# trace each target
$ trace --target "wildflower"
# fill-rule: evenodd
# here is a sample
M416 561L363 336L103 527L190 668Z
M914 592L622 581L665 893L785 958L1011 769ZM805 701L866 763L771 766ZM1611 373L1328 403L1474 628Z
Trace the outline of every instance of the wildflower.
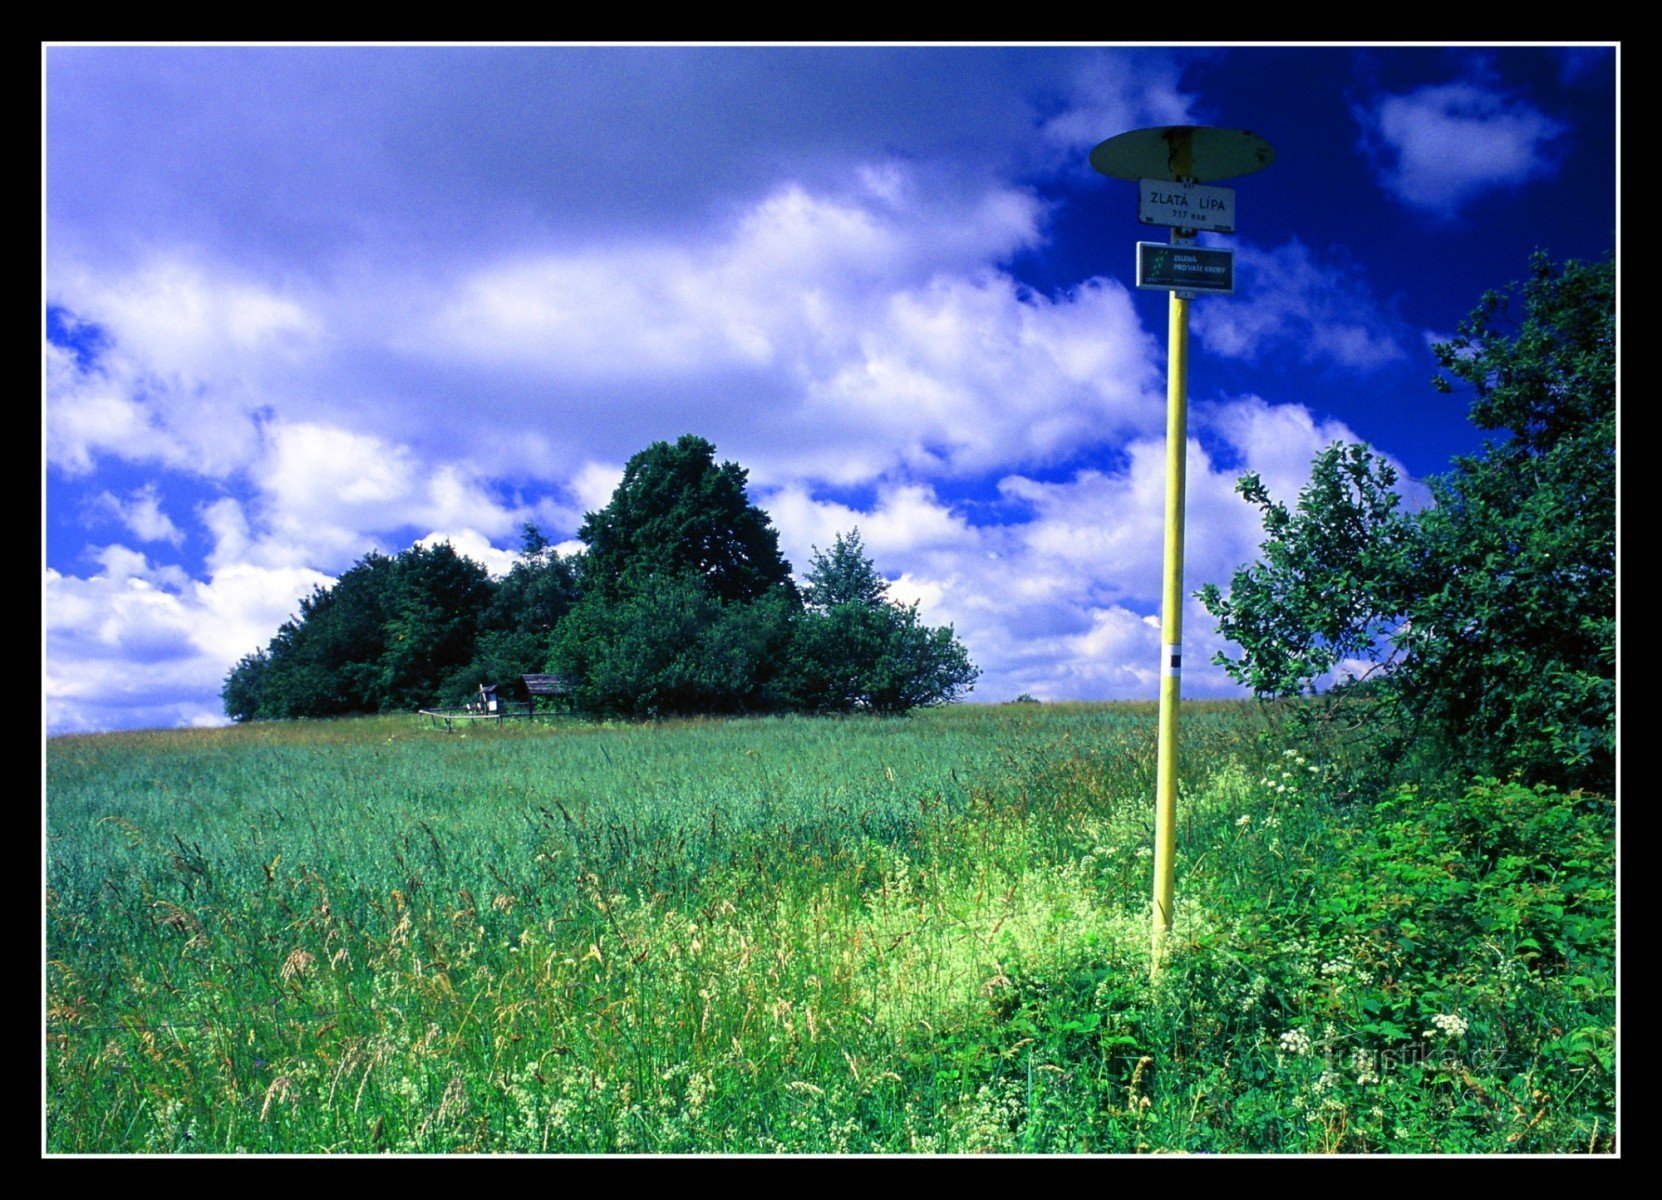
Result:
M1283 1033L1280 1037L1279 1042L1280 1048L1284 1051L1291 1054L1301 1056L1309 1051L1311 1044L1309 1036L1301 1030L1294 1029Z
M1238 827L1244 827L1250 824L1251 820L1251 814L1244 814L1237 819L1235 823Z
M1440 1014L1434 1014L1430 1021L1438 1032L1451 1039L1456 1039L1461 1037L1467 1032L1468 1024L1464 1018L1457 1014ZM1428 1031L1426 1036L1433 1036L1432 1032Z

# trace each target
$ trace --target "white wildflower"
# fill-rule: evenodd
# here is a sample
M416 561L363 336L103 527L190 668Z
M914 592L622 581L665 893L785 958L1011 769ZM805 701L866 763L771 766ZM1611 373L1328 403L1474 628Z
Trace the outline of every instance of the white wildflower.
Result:
M1279 1044L1282 1050L1290 1054L1302 1056L1309 1051L1311 1044L1309 1036L1301 1030L1295 1029L1283 1033L1280 1037Z
M1438 1032L1451 1039L1457 1039L1463 1036L1467 1032L1468 1024L1464 1018L1457 1014L1439 1014L1434 1015L1431 1019L1432 1024Z

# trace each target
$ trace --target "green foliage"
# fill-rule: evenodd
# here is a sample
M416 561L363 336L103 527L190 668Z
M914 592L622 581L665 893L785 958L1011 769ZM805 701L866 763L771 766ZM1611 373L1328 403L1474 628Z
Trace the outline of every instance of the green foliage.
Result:
M745 490L746 470L732 462L717 464L712 444L687 434L672 445L659 441L631 458L607 506L586 516L579 534L589 547L581 568L582 598L557 630L550 656L550 668L578 679L577 705L591 714L652 717L708 712L768 711L782 702L775 686L799 600L768 515L750 503Z
M838 534L830 552L815 551L804 594L808 607L795 621L788 688L797 706L819 712L869 711L892 714L954 701L970 690L979 674L951 626L932 628L923 624L914 605L899 605L886 599L887 585L864 550L857 529L846 535Z
M552 669L575 680L574 706L590 716L641 717L792 710L897 713L958 699L979 675L951 628L925 627L915 608L886 600L887 583L866 555L857 530L837 538L829 554L815 553L804 607L767 514L748 502L743 468L715 461L713 445L689 434L673 445L658 441L631 459L608 505L583 520L587 552L562 558L534 523L524 526L522 553L506 577L495 582L448 546L413 548L391 559L372 552L328 588L317 588L265 650L247 656L230 671L221 693L228 714L238 721L406 710L470 699L480 686Z
M282 625L266 650L270 660L264 674L259 718L320 717L379 710L383 655L387 647L387 626L398 610L397 560L373 551L340 576L332 587L318 587L301 602L298 616Z
M243 657L230 671L222 688L221 696L226 714L234 720L240 722L254 719L262 713L265 675L271 659L263 647Z
M1330 768L1297 748L1266 754L1245 703L1185 705L1177 924L1157 980L1148 975L1149 815L1157 727L1154 705L1049 703L932 709L905 723L787 717L613 725L498 725L449 735L405 716L50 739L47 765L44 1129L49 1153L1460 1153L1605 1154L1615 1149L1614 805L1586 795L1477 779L1452 788L1392 788L1383 803L1335 805Z
M1271 500L1255 476L1244 478L1240 491L1264 511L1263 561L1236 573L1227 596L1209 584L1198 595L1243 656L1217 660L1261 697L1306 691L1349 658L1386 668L1367 696L1388 706L1391 725L1425 750L1420 758L1471 774L1512 775L1565 787L1612 788L1614 781L1615 619L1614 263L1567 263L1560 271L1537 255L1531 280L1520 289L1488 294L1450 342L1435 347L1441 366L1473 389L1472 418L1484 430L1510 432L1431 481L1433 504L1415 515L1398 512L1394 473L1365 447L1330 447L1319 456L1294 512Z
M1198 592L1202 603L1218 621L1220 633L1244 651L1238 660L1220 652L1217 660L1234 680L1251 687L1255 696L1274 698L1313 692L1317 683L1347 659L1373 656L1400 626L1407 597L1407 568L1411 521L1397 512L1396 471L1366 446L1334 444L1318 454L1294 511L1272 499L1256 473L1243 476L1236 491L1260 508L1266 537L1260 564L1236 572L1226 597L1211 583Z
M695 575L708 594L724 602L749 602L778 587L793 591L789 565L778 551L778 535L766 513L750 503L745 488L747 472L735 462L716 463L714 445L689 433L672 445L659 440L629 459L622 479L605 508L586 515L578 535L588 548L583 575L584 589L614 599L639 593L652 578Z
M494 589L483 566L457 553L447 542L428 548L414 546L397 557L396 600L386 628L386 645L381 657L377 706L380 711L412 710L437 702L442 679L473 657L480 610L489 602Z
M1472 389L1471 416L1480 428L1509 435L1488 441L1483 456L1457 458L1450 473L1432 482L1436 503L1420 520L1421 579L1412 628L1403 645L1418 667L1404 682L1404 698L1471 769L1609 790L1614 783L1616 594L1615 275L1613 262L1567 264L1559 271L1537 254L1531 279L1521 288L1521 320L1514 316L1515 293L1490 293L1450 342L1435 348L1442 368Z
M478 611L491 596L491 584L482 567L443 544L431 548L415 546L392 558L372 551L328 588L319 587L301 602L299 615L283 625L266 649L246 657L231 670L222 693L228 714L238 720L327 716L417 708L437 700L442 680L473 656Z
M524 526L522 552L507 575L495 583L490 601L479 611L476 647L472 661L448 677L442 690L445 701L455 703L471 698L480 684L499 684L525 674L544 672L552 648L555 628L577 602L580 556L560 556L534 524Z
M703 576L686 572L635 579L621 596L609 600L599 591L586 596L557 629L552 660L554 667L580 681L574 698L580 710L603 716L660 717L681 714L769 711L781 705L774 684L780 671L795 609L795 596L781 587L748 602L725 600L710 591Z
M887 601L888 582L876 569L873 560L867 555L857 527L846 534L838 533L829 552L821 552L816 545L813 549L812 562L802 600L808 607L825 611L846 604L874 607Z

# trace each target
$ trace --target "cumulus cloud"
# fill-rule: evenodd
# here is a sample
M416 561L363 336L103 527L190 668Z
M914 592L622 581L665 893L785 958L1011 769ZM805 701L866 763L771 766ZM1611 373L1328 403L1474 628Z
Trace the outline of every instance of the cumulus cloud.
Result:
M898 468L945 474L984 471L993 461L1051 461L1094 441L1159 418L1156 355L1123 285L1095 278L1062 296L1039 296L987 264L1039 243L1041 215L1032 195L1004 186L966 195L929 186L909 167L890 163L859 170L856 185L841 194L818 194L793 183L758 200L726 227L699 244L638 244L511 259L459 279L398 351L435 360L466 359L499 371L504 363L547 375L537 407L561 412L562 433L624 458L651 436L670 437L693 427L757 468L759 481L811 477L853 484Z
M1165 466L1164 440L1149 435L1131 441L1119 467L1082 469L1056 482L1011 473L998 481L1005 519L975 521L965 505L944 499L931 486L896 485L880 488L866 507L817 497L803 484L785 487L759 497L783 533L782 546L800 575L806 572L810 543L827 549L836 533L859 527L869 556L891 581L890 596L903 603L917 602L926 621L952 624L984 671L976 695L998 701L1027 691L1044 699L1153 698L1158 684ZM1239 690L1210 659L1225 646L1192 594L1204 582L1226 583L1235 569L1255 559L1263 534L1258 512L1234 492L1240 471L1255 468L1276 497L1292 501L1308 478L1310 462L1327 444L1358 439L1344 423L1320 419L1304 407L1248 397L1196 408L1196 426L1217 442L1230 466L1192 437L1187 448L1185 690L1193 695L1235 695Z
M47 293L71 325L97 328L102 343L96 353L82 354L50 339L46 347L48 396L46 449L48 463L73 474L88 473L103 455L222 479L245 466L258 449L258 422L304 360L319 352L320 320L304 303L219 265L209 266L182 254L157 254L131 270L94 270L82 262L68 262L53 273Z
M147 484L129 493L125 501L106 490L99 493L90 506L94 513L113 518L144 542L166 542L178 547L185 536L162 509L159 492L154 484Z
M381 539L411 529L423 534L446 532L476 547L489 546L492 540L510 539L535 512L531 507L499 500L489 480L465 462L423 462L410 447L371 435L309 422L272 422L266 427L264 451L247 473L256 490L251 501L258 514L258 535L251 535L246 512L222 504L203 516L221 540L215 552L223 558L227 544L236 544L244 556L275 564L311 564L338 571L371 548L385 548ZM480 549L481 560L497 561Z
M470 528L454 532L438 531L418 540L415 544L428 548L447 543L457 554L479 563L495 579L509 574L518 558L517 552L497 548L482 534Z
M251 471L297 521L311 520L312 497L336 490L359 512L401 503L413 485L393 446L421 462L465 458L479 471L563 486L587 461L622 460L648 441L696 429L779 482L788 477L867 481L899 468L933 474L979 473L996 464L1056 462L1093 443L1159 422L1158 355L1121 283L1094 277L1059 295L1038 295L992 264L1042 244L1045 210L1030 191L1005 184L936 181L915 165L887 159L857 167L835 188L785 183L738 207L700 236L663 240L647 237L512 253L450 273L356 266L334 273L328 286L264 288L179 255L150 259L126 274L68 267L54 274L53 293L69 312L106 332L109 345L88 363L62 345L49 345L49 462L68 472L89 472L101 455L220 477Z
M1362 149L1371 159L1379 184L1405 204L1440 218L1453 220L1484 194L1552 174L1557 168L1554 145L1568 127L1518 96L1473 81L1428 86L1403 94L1385 94L1353 110L1362 131Z
M329 576L306 568L268 569L245 564L226 565L206 580L194 580L176 566L156 566L142 552L112 544L95 551L96 570L83 578L47 568L44 579L45 647L44 681L48 733L224 722L217 694L227 672L237 659L264 644L313 587L330 583Z
M1272 249L1243 243L1236 250L1239 295L1212 297L1192 314L1192 328L1208 351L1233 359L1253 359L1268 352L1295 353L1305 362L1323 362L1359 370L1374 370L1407 357L1403 342L1410 337L1396 318L1374 298L1358 266L1345 260L1321 261L1307 246L1296 240Z
M83 363L67 348L49 342L43 347L47 395L45 450L48 464L72 476L85 476L93 470L98 457L108 454L139 462L151 462L170 467L189 468L194 460L178 435L167 427L150 402L143 384L125 365L106 360L94 366Z

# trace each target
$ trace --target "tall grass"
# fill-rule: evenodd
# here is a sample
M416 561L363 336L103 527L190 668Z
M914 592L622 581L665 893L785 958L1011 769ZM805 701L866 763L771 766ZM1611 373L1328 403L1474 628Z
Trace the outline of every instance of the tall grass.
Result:
M1287 790L1287 764L1241 705L1186 706L1179 921L1172 963L1150 982L1147 919L1154 720L1152 705L954 707L899 720L781 718L618 726L505 726L447 734L398 717L53 740L48 747L48 1148L68 1152L884 1152L1608 1148L1613 1087L1599 1063L1602 967L1584 964L1582 998L1546 990L1539 967L1514 946L1519 991L1576 1009L1593 1054L1574 1094L1523 1131L1502 1111L1455 1121L1429 1070L1396 1073L1389 1114L1361 1113L1388 1085L1354 1085L1341 1111L1320 1107L1337 1093L1280 1042L1288 1031L1345 1014L1317 957L1343 941L1359 974L1376 964L1368 936L1326 921L1295 929L1358 822L1305 773Z

